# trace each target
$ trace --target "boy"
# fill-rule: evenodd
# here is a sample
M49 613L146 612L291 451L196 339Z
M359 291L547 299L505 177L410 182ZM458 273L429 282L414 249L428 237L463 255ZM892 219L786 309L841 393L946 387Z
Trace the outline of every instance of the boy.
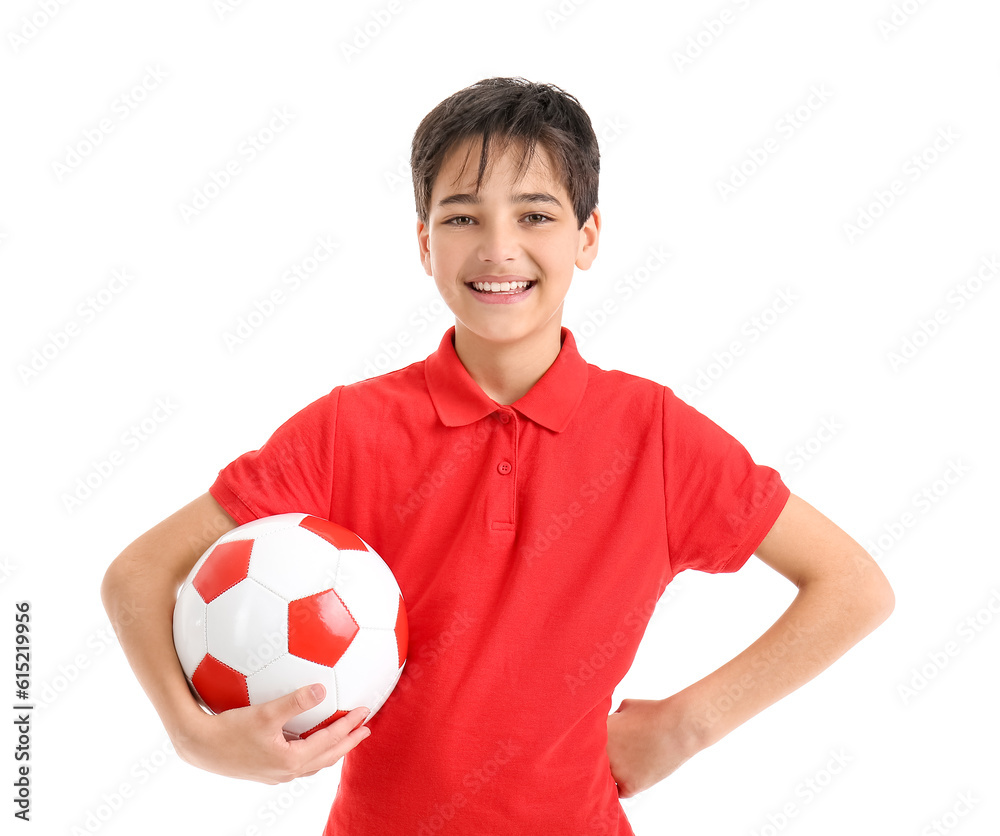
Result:
M664 778L691 756L814 676L889 616L893 595L880 569L848 535L788 490L775 470L755 464L738 442L659 383L586 364L560 319L575 266L587 270L596 257L601 223L597 202L598 146L589 119L574 97L553 86L500 78L482 81L451 96L424 118L413 139L412 161L420 258L457 320L430 357L400 370L333 390L284 423L260 450L245 454L223 469L209 491L130 545L108 570L101 594L128 658L183 759L210 771L273 783L316 772L349 752L325 834L631 834L619 802ZM175 590L205 547L236 524L283 512L304 512L335 520L365 537L393 569L407 603L411 655L400 682L369 728L359 708L304 741L285 741L280 726L324 697L308 687L270 703L211 716L201 712L187 689L169 635ZM684 569L731 573L754 554L800 588L791 606L761 638L717 671L663 701L627 700L610 717L612 691L628 669L655 603L673 576ZM604 660L586 680L578 672L597 652ZM118 618L125 611L150 614L141 618Z

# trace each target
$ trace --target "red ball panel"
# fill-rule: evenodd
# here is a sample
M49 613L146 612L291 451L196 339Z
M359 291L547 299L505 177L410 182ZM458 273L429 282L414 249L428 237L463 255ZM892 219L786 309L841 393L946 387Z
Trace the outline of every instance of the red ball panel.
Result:
M288 650L294 655L323 665L334 666L344 653L359 630L359 626L335 591L333 589L290 602L288 606Z
M247 577L253 540L236 540L218 545L199 570L192 583L207 604L227 590Z
M315 726L303 732L299 735L300 739L304 739L316 732L328 726L348 713L347 711L341 710L333 713L332 715Z
M313 516L307 516L298 524L303 528L312 532L334 545L337 549L346 550L369 551L362 540L353 532L335 523Z
M206 655L192 675L192 683L206 705L215 713L235 708L250 706L250 699L245 676L237 671L222 663L210 655Z
M402 667L407 655L408 645L408 624L402 596L400 595L395 626L395 632L398 656L398 666Z

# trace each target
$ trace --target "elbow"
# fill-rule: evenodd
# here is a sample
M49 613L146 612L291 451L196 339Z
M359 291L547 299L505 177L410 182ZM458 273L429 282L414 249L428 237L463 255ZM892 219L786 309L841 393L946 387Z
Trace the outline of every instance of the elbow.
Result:
M103 606L109 617L112 617L115 608L114 605L119 587L119 571L118 560L114 560L109 566L105 572L100 587L100 594Z
M858 606L864 612L869 632L885 622L894 610L895 604L894 592L888 580L876 562L865 552L862 557L863 572L855 579L857 586Z
M876 584L877 589L874 594L875 602L874 606L876 622L875 626L882 624L891 615L894 610L895 604L895 597L894 592L887 578L879 571L880 579Z
M853 625L852 629L858 640L874 630L888 619L895 607L895 596L891 585L879 566L864 550L857 550L816 581L826 590L828 606L832 607L841 622ZM800 591L813 585L811 581L799 585Z
M127 550L121 554L108 566L101 581L100 592L102 603L112 625L117 632L123 609L127 611L135 609L134 605L130 607L127 601L131 601L134 597L135 593L134 585L135 571L129 561Z

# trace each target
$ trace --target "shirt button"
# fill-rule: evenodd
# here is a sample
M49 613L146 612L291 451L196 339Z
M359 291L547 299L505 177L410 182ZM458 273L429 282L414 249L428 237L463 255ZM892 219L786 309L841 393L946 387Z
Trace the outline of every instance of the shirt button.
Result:
M510 419L509 415L504 412L500 412L498 417L500 422L504 424L508 423Z
M509 474L512 468L511 464L505 461L498 464L497 469L501 475L505 475Z

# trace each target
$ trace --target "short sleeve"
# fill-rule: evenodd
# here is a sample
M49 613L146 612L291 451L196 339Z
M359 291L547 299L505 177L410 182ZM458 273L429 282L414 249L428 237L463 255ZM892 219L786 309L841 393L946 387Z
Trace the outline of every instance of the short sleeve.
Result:
M338 403L341 385L297 413L280 426L260 449L243 454L220 471L209 492L239 525L260 517L284 513L305 513L327 518L330 510L333 480L334 446Z
M664 474L667 539L671 568L675 575L686 568L715 573L737 571L762 542L791 494L775 469L755 463L745 448L737 440L708 418L680 399L664 386L663 427Z

